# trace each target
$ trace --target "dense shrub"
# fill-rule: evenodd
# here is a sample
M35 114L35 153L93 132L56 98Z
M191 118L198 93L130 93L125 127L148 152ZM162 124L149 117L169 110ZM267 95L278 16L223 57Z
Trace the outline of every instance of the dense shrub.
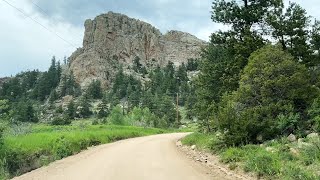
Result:
M125 125L124 115L123 112L122 108L118 105L119 106L114 107L111 112L109 116L108 115L108 119L107 121L115 125Z
M90 116L91 114L92 116L92 111L90 110L91 108L91 104L90 104L88 99L84 96L82 97L80 97L79 101L76 106L76 117L81 118L86 118Z
M320 132L320 98L316 98L312 104L313 105L309 108L308 113L309 117L310 115L311 121L311 122L313 129L314 130L318 132Z
M225 132L226 143L230 145L253 142L257 142L273 138L277 136L291 133L297 130L299 125L299 129L305 129L306 123L302 117L305 117L307 108L311 103L314 98L317 91L310 83L310 77L306 67L294 61L292 56L276 47L272 46L267 46L253 53L249 59L249 62L242 75L239 89L230 95L225 95L222 100L218 109L218 114L216 120L216 124L221 130Z
M147 127L156 127L156 124L158 124L154 121L158 121L159 117L158 119L153 113L152 114L148 108L141 109L141 108L136 107L126 116L125 120L129 125Z
M54 125L67 125L71 124L71 120L69 118L65 117L56 117L52 120L51 124Z
M3 134L5 127L4 125L0 123L0 152L1 150L1 149L3 141Z
M110 113L110 111L107 103L103 100L102 102L98 104L97 109L97 113L96 115L98 119L101 119L107 117Z
M91 98L95 99L99 99L103 97L102 86L100 81L99 80L95 80L91 82L86 91L86 95L90 97Z
M15 104L15 107L13 111L13 118L15 121L26 122L38 122L39 120L37 116L37 114L34 107L33 106L34 102L29 100L24 99Z

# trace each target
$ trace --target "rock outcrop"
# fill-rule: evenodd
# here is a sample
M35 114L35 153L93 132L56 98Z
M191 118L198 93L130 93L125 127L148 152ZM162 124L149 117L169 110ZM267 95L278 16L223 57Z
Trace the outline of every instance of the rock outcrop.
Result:
M81 86L85 86L93 80L98 78L108 88L119 66L127 67L131 65L136 56L140 58L140 63L149 68L151 68L157 65L164 66L170 61L177 66L191 58L198 58L202 47L207 43L190 34L177 31L170 31L164 35L157 29L148 23L117 13L111 12L97 16L94 20L85 20L85 31L83 43L83 47L75 51L70 58L70 69Z

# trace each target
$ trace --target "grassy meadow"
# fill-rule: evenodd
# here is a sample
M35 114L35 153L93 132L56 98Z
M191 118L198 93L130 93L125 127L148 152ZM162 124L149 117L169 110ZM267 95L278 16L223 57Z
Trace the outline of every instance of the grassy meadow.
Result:
M34 125L17 132L10 131L6 132L0 152L0 179L4 179L15 176L20 175L24 173L48 164L53 161L78 153L82 150L84 150L91 146L113 142L119 140L135 137L157 134L168 132L168 131L160 129L128 126L104 125L91 125L88 123L74 123L73 125L65 126Z
M214 134L207 134L195 133L188 136L182 140L182 143L186 145L196 145L197 149L213 153L219 156L222 163L228 164L229 169L233 170L238 168L248 172L252 172L256 174L258 178L269 179L294 180L313 180L320 179L320 138L302 138L294 142L290 142L285 138L276 140L268 141L260 145L248 145L237 147L227 147L219 140L219 136Z

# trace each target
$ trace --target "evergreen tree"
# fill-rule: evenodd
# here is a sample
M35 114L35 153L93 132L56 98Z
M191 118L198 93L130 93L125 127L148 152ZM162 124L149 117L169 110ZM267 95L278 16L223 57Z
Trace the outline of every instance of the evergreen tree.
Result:
M104 98L101 103L98 104L97 109L97 118L102 119L102 118L106 118L110 113L110 111L108 107L108 103L107 103L105 98Z
M10 118L11 114L10 109L10 104L9 100L3 99L5 100L0 100L0 121L3 120L8 121L11 117Z
M67 75L62 76L61 80L60 95L62 97L67 95L71 95L76 96L76 97L81 95L81 89L80 85L76 82L74 76L72 72L71 72Z
M177 81L177 79L175 77L175 73L174 64L172 62L168 62L167 66L164 69L164 86L165 88L163 92L169 91L168 92L171 94L176 94L178 90Z
M68 104L65 113L67 119L74 119L76 114L76 108L73 100L71 100Z
M186 67L188 71L194 71L198 70L198 60L196 59L190 58L192 59L188 59L187 62L187 66Z
M182 84L189 81L187 73L187 69L184 63L182 63L178 68L176 75L177 81L178 81L178 85L181 86L181 84Z
M67 59L65 55L63 61L64 65L67 65Z
M110 122L115 125L125 125L124 116L122 110L122 108L118 105L119 106L115 106L110 113L110 115L108 117L108 122Z
M305 129L309 125L300 117L305 117L307 113L306 111L319 91L310 84L310 76L305 66L297 63L291 55L283 51L279 48L271 46L267 46L252 54L241 78L239 89L233 93L224 97L218 108L218 114L214 122L225 134L225 141L230 145L238 145L242 143L256 143L258 139L267 140L275 137L279 135L287 135L299 129Z
M115 78L114 83L112 89L112 94L117 94L119 99L120 99L126 96L126 92L127 88L126 84L127 80L126 82L126 76L125 76L122 68L120 68L120 69L116 75Z
M91 103L90 105L89 101L86 96L82 96L82 98L81 96L77 105L76 112L77 117L82 118L86 118L93 114L92 113L90 109L91 107Z
M25 99L22 99L22 100L15 104L15 106L13 114L14 121L27 122L38 122L38 117L37 119L36 113L33 107L31 102Z
M58 92L57 94L56 90L52 90L52 92L50 94L49 98L49 102L52 103L58 99Z
M19 99L22 95L23 93L22 89L20 85L19 79L16 77L15 77L6 82L3 84L0 92L1 92L1 97L2 97L11 101L15 101Z
M280 42L283 50L287 50L294 56L296 60L302 62L308 66L313 66L315 62L312 62L310 47L308 43L309 39L309 35L310 19L307 15L306 11L302 7L295 3L290 2L289 7L285 10L282 8L275 10L269 17L267 22L272 28L272 34L275 39Z
M95 99L101 99L103 96L101 85L101 82L99 80L96 80L92 81L90 85L88 87L86 92L89 97Z
M140 58L138 56L134 58L136 59L133 60L133 70L138 73L140 73L142 69L142 65L143 66L140 62Z

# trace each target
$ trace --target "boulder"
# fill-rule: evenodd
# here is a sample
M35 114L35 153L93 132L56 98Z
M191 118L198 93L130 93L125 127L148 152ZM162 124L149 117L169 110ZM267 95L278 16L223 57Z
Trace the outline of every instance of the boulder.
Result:
M319 134L317 133L311 133L307 135L307 139L314 139L319 138Z
M299 151L298 150L294 148L290 148L290 153L295 156L298 156L299 155Z
M275 152L275 148L271 147L266 147L266 151L274 153Z
M294 134L290 134L287 138L288 141L293 142L297 140L295 135Z

